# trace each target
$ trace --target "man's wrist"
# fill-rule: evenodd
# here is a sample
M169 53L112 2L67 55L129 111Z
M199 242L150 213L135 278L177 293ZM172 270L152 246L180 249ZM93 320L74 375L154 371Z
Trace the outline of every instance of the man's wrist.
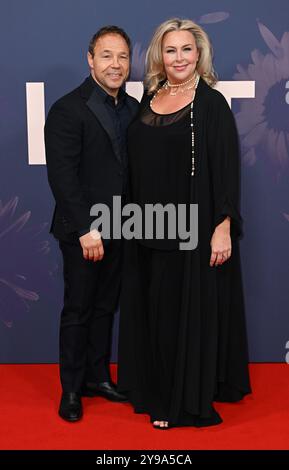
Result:
M92 237L93 239L97 240L101 239L101 235L100 232L95 229L92 230L88 229L85 229L78 231L78 234L79 238L80 238L85 235L89 233Z
M98 230L94 229L91 232L90 230L90 235L96 240L100 240L101 238L101 234Z
M88 229L84 229L80 230L76 233L78 233L78 236L79 238L85 235L90 232L90 231L89 227Z

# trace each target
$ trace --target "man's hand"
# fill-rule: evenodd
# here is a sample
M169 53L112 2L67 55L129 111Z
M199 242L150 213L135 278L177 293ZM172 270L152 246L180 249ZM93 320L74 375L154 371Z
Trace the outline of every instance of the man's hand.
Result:
M217 266L222 264L230 258L232 250L230 231L230 219L228 216L223 222L216 227L211 240L211 250L210 266Z
M92 230L92 231L84 235L79 238L80 243L83 250L83 257L88 260L94 261L94 262L102 260L104 253L103 243L102 242L100 233L96 230Z

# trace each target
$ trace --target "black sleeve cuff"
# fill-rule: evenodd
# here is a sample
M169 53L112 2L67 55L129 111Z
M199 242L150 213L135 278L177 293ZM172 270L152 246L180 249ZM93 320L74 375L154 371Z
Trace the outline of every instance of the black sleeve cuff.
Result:
M84 235L85 235L90 232L90 229L81 229L83 230L79 230L77 233L79 238Z

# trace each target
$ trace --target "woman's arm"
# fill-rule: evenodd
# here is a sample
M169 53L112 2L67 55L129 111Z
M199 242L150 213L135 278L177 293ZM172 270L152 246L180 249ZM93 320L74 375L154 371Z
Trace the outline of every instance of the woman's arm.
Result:
M240 173L239 168L240 163L239 156L239 146L238 135L233 114L225 99L221 93L215 91L208 128L209 153L213 198L214 202L213 233L211 241L212 252L210 264L215 265L221 264L227 260L231 255L231 237L239 237L242 232L242 219L239 212L239 189L240 185L239 176Z

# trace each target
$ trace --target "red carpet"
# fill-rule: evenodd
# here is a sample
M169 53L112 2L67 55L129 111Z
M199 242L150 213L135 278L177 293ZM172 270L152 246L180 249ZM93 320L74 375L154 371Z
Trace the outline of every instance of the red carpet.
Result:
M0 432L0 449L12 450L17 449L125 449L200 449L289 449L289 367L285 364L254 364L250 366L253 394L237 404L217 404L216 407L225 422L219 426L199 429L193 428L179 428L163 431L152 429L147 416L134 414L129 404L111 403L102 398L84 399L84 416L81 422L69 424L58 418L57 412L60 389L57 365L0 365L0 397L1 409ZM117 369L112 365L114 377Z

